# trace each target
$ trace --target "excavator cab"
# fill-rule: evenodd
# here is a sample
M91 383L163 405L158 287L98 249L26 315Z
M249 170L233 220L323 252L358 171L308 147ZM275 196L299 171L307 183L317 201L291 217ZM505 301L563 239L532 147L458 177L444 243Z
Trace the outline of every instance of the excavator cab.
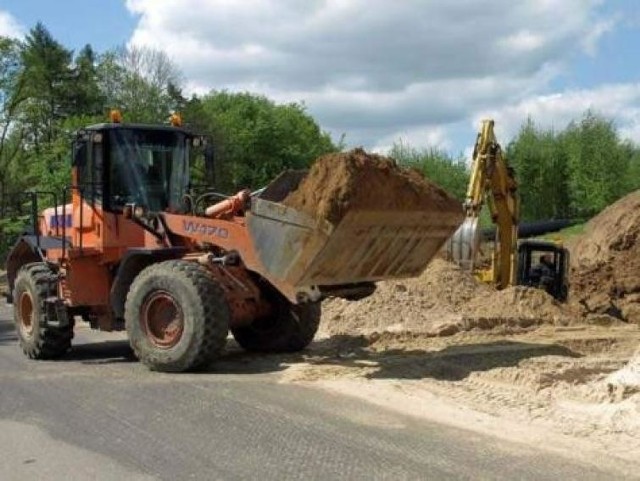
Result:
M516 284L534 287L543 289L560 302L565 302L568 297L569 286L568 279L569 254L567 249L555 243L535 240L528 240L519 242L518 249L518 257L516 277Z

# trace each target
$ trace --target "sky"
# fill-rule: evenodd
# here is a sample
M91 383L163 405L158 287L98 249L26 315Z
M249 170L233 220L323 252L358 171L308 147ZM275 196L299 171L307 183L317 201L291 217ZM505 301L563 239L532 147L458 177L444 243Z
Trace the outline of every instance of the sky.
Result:
M613 119L622 137L640 144L640 2L636 0L393 0L62 0L0 0L0 35L23 37L37 21L42 21L58 41L77 51L88 42L100 52L119 45L143 45L165 51L182 71L184 92L203 94L211 90L249 91L266 95L278 102L302 102L323 128L337 140L344 133L347 144L384 152L397 141L419 148L433 146L469 155L481 118L494 117L499 140L509 142L529 115L540 127L561 129L589 109Z

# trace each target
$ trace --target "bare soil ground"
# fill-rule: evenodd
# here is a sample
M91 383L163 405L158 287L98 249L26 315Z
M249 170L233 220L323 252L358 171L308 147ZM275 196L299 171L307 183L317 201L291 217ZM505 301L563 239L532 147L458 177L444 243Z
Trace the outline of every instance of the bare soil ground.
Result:
M598 454L637 463L640 452L640 331L637 315L640 287L640 193L633 194L610 207L591 221L584 235L573 245L572 303L561 305L542 291L516 286L499 292L476 282L473 278L442 259L435 259L420 278L381 283L375 295L358 302L326 300L321 334L325 338L318 340L302 362L293 363L282 375L282 382L306 383L346 393L413 415L430 417L515 440L526 440L577 450L588 445Z
M640 389L637 384L623 384L614 378L622 372L640 344L640 329L635 325L622 324L608 327L583 325L563 326L539 325L515 332L500 325L484 331L477 328L447 336L432 337L428 334L405 332L376 332L364 335L334 335L317 341L301 362L296 359L281 375L282 382L306 383L364 398L375 403L413 415L428 417L516 440L559 444L580 440L606 455L637 462L640 451Z
M640 191L635 191L611 205L587 223L584 234L574 244L571 252L572 256L572 297L586 313L606 314L630 322L640 322Z

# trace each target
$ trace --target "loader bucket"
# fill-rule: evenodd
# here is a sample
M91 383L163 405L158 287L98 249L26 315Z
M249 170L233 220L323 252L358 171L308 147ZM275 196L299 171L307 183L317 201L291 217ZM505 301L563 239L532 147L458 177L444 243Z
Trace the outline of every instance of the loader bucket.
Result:
M259 260L265 270L262 274L267 278L292 287L292 291L303 290L311 286L333 286L419 276L440 248L459 226L461 217L438 209L409 211L350 209L336 225L322 219L317 219L279 202L262 198L253 198L251 210L247 215L247 227ZM288 178L283 178L282 182L287 184L285 191L295 187L300 180L294 173ZM283 195L275 195L272 199L279 199Z

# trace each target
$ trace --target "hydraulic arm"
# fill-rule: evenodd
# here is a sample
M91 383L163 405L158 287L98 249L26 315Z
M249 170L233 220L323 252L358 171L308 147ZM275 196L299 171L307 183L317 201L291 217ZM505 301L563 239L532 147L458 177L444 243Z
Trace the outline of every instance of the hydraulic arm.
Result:
M464 204L465 221L452 238L450 252L454 260L465 269L473 270L479 244L479 232L478 223L480 212L485 202L488 206L492 221L496 226L495 248L493 252L491 269L476 271L483 280L491 281L500 289L514 283L516 271L517 229L519 218L519 203L517 193L517 184L513 171L509 166L495 135L493 120L483 120L475 143L470 180Z

